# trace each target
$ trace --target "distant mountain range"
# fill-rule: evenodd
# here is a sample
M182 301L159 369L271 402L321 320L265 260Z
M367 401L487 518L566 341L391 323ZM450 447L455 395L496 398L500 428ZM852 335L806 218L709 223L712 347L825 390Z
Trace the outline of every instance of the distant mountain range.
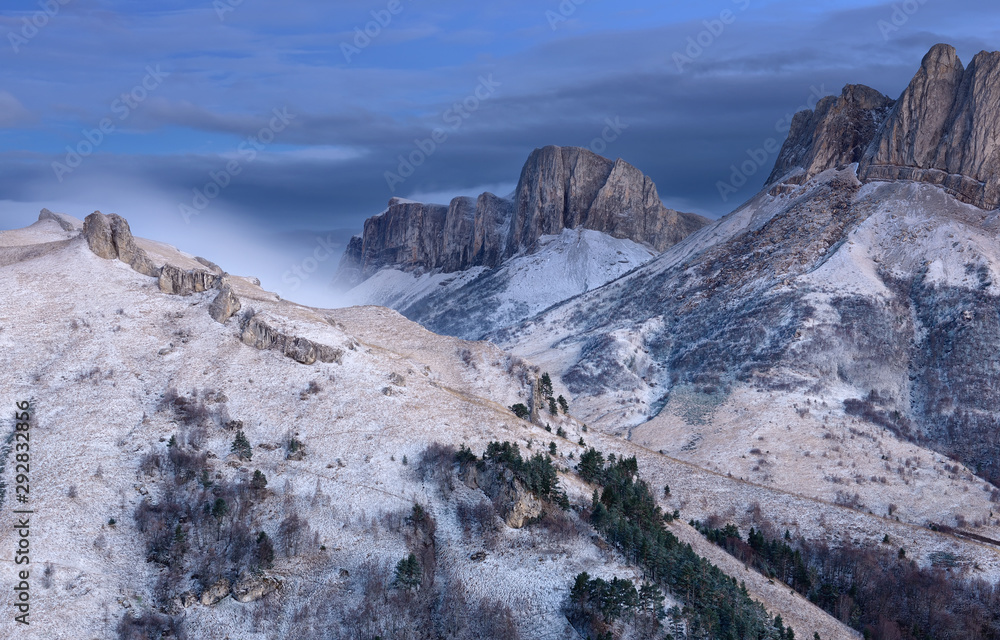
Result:
M621 159L612 161L580 148L547 147L535 150L524 165L516 191L507 199L486 192L477 198L457 197L448 206L412 202L394 198L386 211L365 221L363 234L352 239L342 259L335 285L351 289L347 296L350 303L386 305L438 332L469 338L520 321L557 302L599 286L621 275L711 222L697 215L665 208L651 179Z
M326 310L295 303L206 259L133 234L124 217L93 212L83 220L45 210L29 228L0 231L0 402L9 412L0 453L0 508L17 510L22 526L0 528L10 570L0 580L31 613L31 638L391 638L395 639L674 638L854 639L991 638L1000 635L1000 214L997 209L1000 53L980 53L965 69L950 46L937 45L898 100L857 84L797 115L766 187L751 200L717 222L667 209L639 169L579 149L547 147L532 153L513 197L458 198L447 206L393 200L350 244L336 279L358 302L389 304L425 326L379 305ZM12 614L0 619L0 637L26 633ZM13 573L14 552L31 555L30 576Z

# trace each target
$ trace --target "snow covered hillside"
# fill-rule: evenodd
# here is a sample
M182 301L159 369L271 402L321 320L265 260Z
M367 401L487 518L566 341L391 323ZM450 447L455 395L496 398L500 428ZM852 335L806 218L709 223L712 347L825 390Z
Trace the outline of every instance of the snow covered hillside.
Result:
M526 638L578 638L563 610L574 576L585 570L592 576L641 578L634 564L596 539L581 515L593 491L574 471L586 447L637 458L641 476L654 487L672 486L657 498L668 513L678 508L684 520L722 516L745 528L766 520L799 536L832 542L905 540L909 555L928 566L937 553L954 553L976 565L976 576L1000 577L1000 557L986 545L700 468L584 426L573 416L538 411L533 421L518 419L507 407L518 402L536 406L538 368L491 345L435 335L388 309L372 307L322 311L278 299L249 280L219 272L216 286L197 290L214 271L209 261L136 238L133 245L113 217L109 236L119 258L99 258L100 242L80 236L80 221L51 213L30 228L0 233L0 343L11 364L0 371L1 401L12 410L17 400L31 401L32 621L29 638L107 638L127 626L185 633L197 638L368 637L359 624L393 625L389 597L377 612L365 609L366 598L410 549L420 553L445 597L464 599L461 609ZM495 516L473 516L486 496L451 475L451 464L426 453L433 443L481 452L493 440L516 442L525 453L555 445L554 464L574 509L555 520L514 528ZM689 527L676 520L669 528L745 582L750 593L805 637L848 638L855 634L809 603L726 557ZM273 566L260 574L239 571L242 545L256 558L271 549ZM164 531L155 529L175 509L189 509L179 496L204 504ZM0 531L0 559L11 570L16 532ZM160 278L136 272L132 246L143 248ZM11 509L14 474L8 458L3 509ZM434 527L412 525L414 503L430 514ZM182 267L177 277L164 277L164 264ZM2 572L0 586L12 588L13 571ZM0 623L4 635L16 628L8 615ZM468 620L454 623L470 634L475 626ZM569 393L558 381L554 393Z
M498 268L474 267L461 272L413 274L396 269L383 269L348 292L346 304L372 304L390 307L437 333L475 339L486 333L530 317L559 302L606 284L651 259L656 253L642 245L627 239L617 239L599 232L585 229L565 229L558 235L540 237L536 251L519 255L506 261Z

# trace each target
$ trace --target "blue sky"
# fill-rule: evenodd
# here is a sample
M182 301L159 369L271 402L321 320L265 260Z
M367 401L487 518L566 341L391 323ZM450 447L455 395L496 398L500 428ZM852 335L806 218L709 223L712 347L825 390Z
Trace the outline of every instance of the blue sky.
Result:
M440 201L485 190L509 193L530 150L549 144L591 146L616 122L615 139L596 143L605 156L623 158L652 176L666 205L718 218L752 195L770 171L773 155L735 191L721 198L719 184L734 184L731 167L771 139L783 140L782 120L820 95L838 93L845 83L864 83L896 98L936 42L954 43L965 62L981 49L1000 49L998 9L993 3L914 0L899 3L720 0L701 2L518 1L499 3L418 0L321 2L244 0L191 1L37 0L5 3L0 22L0 228L24 226L45 206L82 217L95 209L125 215L139 234L156 237L222 262L230 271L259 274L272 289L282 290L281 273L309 256L318 237L343 239L394 195ZM329 260L312 280L306 299L319 304L336 260ZM423 144L424 160L402 181L386 179ZM448 135L439 145L425 146L435 128Z

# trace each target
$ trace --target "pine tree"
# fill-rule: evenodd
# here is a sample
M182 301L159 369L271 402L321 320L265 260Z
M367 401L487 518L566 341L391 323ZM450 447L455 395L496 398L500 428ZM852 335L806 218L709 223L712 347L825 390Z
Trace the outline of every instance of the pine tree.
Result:
M237 455L242 460L252 460L252 447L250 443L242 429L238 430L230 450Z
M558 415L558 407L555 399L550 396L548 399L548 407L550 414L554 415Z
M399 561L396 566L393 585L401 588L412 589L420 586L422 582L422 569L414 553L410 553L407 557Z
M557 446L555 442L550 442L549 451L550 455L554 458L557 454Z
M527 406L522 403L518 403L511 406L510 409L518 418L525 418L529 416L530 412Z
M563 413L567 415L569 407L568 402L562 395L558 395L557 401Z
M269 568L273 565L273 561L275 556L275 552L270 538L264 531L260 531L257 537L254 553L256 561L259 567L264 568Z
M577 468L581 477L586 481L593 482L600 480L603 471L604 463L604 457L602 453L591 447L589 450L582 454Z
M259 469L254 471L254 473L250 483L251 488L257 491L261 491L266 488L267 484L267 479L264 473L262 473Z
M542 374L539 385L540 394L544 397L548 397L552 396L553 390L551 378L547 372Z

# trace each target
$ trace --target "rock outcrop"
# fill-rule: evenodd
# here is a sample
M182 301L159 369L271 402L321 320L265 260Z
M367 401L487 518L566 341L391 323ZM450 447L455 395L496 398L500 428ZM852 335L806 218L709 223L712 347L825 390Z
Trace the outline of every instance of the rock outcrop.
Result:
M551 146L534 150L523 168L515 197L516 211L507 246L507 256L514 255L523 247L531 247L540 235L559 234L563 229L583 228L602 232L617 238L632 240L662 251L708 223L707 219L691 214L685 214L666 208L660 200L654 182L639 170L621 159L612 161L580 148L563 148Z
M207 271L197 269L189 270L184 270L168 264L163 266L158 275L158 282L160 290L168 294L185 296L206 291L215 288L220 280L219 276Z
M221 578L203 592L200 599L203 606L211 606L218 603L230 594L231 590L231 585L228 579Z
M511 471L488 462L482 469L477 465L470 465L464 469L462 478L466 485L474 489L481 489L491 500L498 513L507 525L513 528L521 528L543 514L543 503L529 492Z
M219 292L212 302L209 307L209 313L213 319L220 323L225 324L227 320L241 309L241 303L229 284L223 283L219 288Z
M990 211L1000 206L1000 68L1000 52L981 52L974 57L968 68L964 68L953 47L939 43L924 57L921 67L892 110L878 138L868 150L859 172L864 181L914 180L938 185L962 201Z
M105 215L98 211L91 214L85 219L83 227L83 234L91 250L97 255L106 259L118 259L132 267L135 271L151 277L158 277L160 271L152 262L144 250L136 246L127 221L123 218L115 214Z
M772 184L778 180L798 184L828 169L861 161L867 149L874 139L893 106L894 101L872 88L862 85L847 85L839 96L828 96L819 101L814 111L804 110L794 116L789 133L767 183Z
M959 200L991 211L1000 205L1000 52L980 52L965 69L952 46L938 43L924 56L920 68L898 100L892 101L875 90L859 85L848 85L840 97L823 98L814 111L803 111L795 115L789 134L768 182L773 196L788 190L787 185L799 184L825 170L858 162L858 177L864 182L891 181L915 181L938 185Z
M311 365L318 361L326 363L340 363L343 355L343 350L318 343L304 338L288 335L279 331L273 327L261 317L251 313L246 313L241 323L240 336L243 343L260 350L276 350L302 364Z
M240 576L236 583L232 586L232 595L235 600L241 603L247 603L257 601L280 588L281 584L278 580L272 577L264 575L257 576L251 573L247 573Z
M38 217L38 221L51 220L55 222L65 231L71 232L76 231L80 231L79 221L67 215L53 212L46 208L42 208Z
M387 265L413 272L431 271L454 272L477 266L495 267L516 254L533 249L541 236L558 234L565 229L586 228L619 238L632 240L662 251L708 223L706 218L669 209L662 204L652 180L621 159L612 161L581 148L549 147L534 150L523 168L513 201L486 192L477 198L459 197L446 206L391 199L386 211L365 221L363 235L352 238L342 259L337 281L346 286L357 284Z

